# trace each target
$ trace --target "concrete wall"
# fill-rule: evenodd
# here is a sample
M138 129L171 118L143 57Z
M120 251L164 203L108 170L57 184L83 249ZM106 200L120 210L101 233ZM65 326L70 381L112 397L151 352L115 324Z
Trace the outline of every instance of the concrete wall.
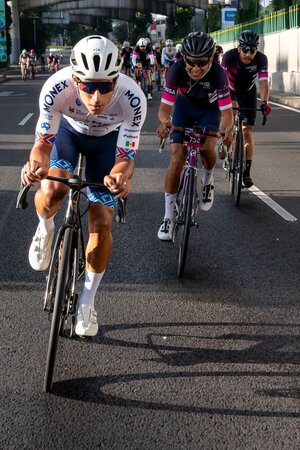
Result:
M269 72L270 90L284 92L291 94L300 95L300 28L294 28L292 29L266 35L260 38L259 50L267 55L269 63ZM224 51L226 51L236 46L237 42L230 44L222 44Z

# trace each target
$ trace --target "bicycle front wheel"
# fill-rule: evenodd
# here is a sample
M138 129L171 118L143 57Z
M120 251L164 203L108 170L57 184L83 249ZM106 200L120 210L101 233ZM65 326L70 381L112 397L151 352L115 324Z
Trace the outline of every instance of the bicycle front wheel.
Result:
M178 223L179 245L177 275L180 278L182 278L184 272L187 254L190 231L192 223L192 218L193 200L195 181L195 173L191 168L187 174L186 172L186 184L183 183L183 191L178 195L182 195L180 208L178 212Z
M234 150L233 173L233 187L234 203L237 208L239 206L242 184L243 169L244 149L244 145L243 134L240 130L237 134L236 145Z
M59 256L56 287L52 318L50 332L46 364L46 368L44 382L44 392L50 392L52 388L52 383L57 350L58 340L65 318L65 312L66 298L68 294L68 289L70 280L71 262L71 253L73 238L73 231L71 228L67 228L62 238Z

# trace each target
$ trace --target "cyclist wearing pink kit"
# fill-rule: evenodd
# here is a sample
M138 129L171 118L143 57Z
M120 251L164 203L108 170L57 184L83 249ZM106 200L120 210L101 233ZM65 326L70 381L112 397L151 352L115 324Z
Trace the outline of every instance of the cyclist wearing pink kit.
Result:
M170 147L170 160L165 179L165 215L158 232L158 238L164 241L171 241L174 227L174 202L179 185L181 171L185 162L186 153L183 147L183 136L177 127L191 127L196 123L210 130L218 130L221 117L225 133L224 142L231 142L232 138L231 130L233 122L232 104L231 102L226 74L220 65L212 60L215 50L214 40L208 34L201 32L193 32L184 38L181 51L183 58L172 65L170 69L165 90L163 94L158 115L160 123L157 134L162 137L167 137L168 133L167 128L171 126ZM201 160L203 164L201 209L206 212L211 208L214 198L213 174L216 161L216 154L215 150L216 138L207 138L204 149L201 153ZM174 104L174 109L171 123L170 115Z
M80 336L95 336L98 331L97 313L94 306L96 291L101 281L110 258L113 244L111 231L115 198L127 197L134 168L134 159L139 143L141 128L145 119L147 106L145 96L133 80L120 72L122 65L118 49L111 41L102 36L95 35L86 37L77 43L71 53L70 60L71 65L57 72L45 82L40 95L40 114L36 128L36 140L32 148L28 161L23 167L21 177L23 183L32 185L41 181L41 186L35 196L35 204L39 220L39 224L29 250L29 263L34 270L46 270L50 263L51 249L54 233L54 218L68 190L62 183L45 180L46 176L70 177L77 164L79 152L85 155L85 177L90 181L103 182L112 194L91 187L88 191L90 206L88 212L88 224L89 238L86 250L86 267L84 288L78 300L75 333Z
M268 101L269 96L268 73L268 61L266 55L257 50L259 42L259 36L254 30L246 30L240 34L238 47L225 52L222 61L222 65L228 77L231 97L234 107L240 106L247 108L253 108L253 111L245 111L245 118L243 122L243 128L246 156L246 167L243 176L244 185L249 189L253 184L250 174L254 151L254 143L253 130L256 118L257 98L256 81L259 80L260 95L262 102L261 108L265 115L268 115L271 111Z

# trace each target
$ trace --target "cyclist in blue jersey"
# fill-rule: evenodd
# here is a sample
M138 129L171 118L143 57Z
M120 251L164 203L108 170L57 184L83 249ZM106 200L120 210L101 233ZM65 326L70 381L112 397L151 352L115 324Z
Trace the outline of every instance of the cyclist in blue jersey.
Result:
M256 119L257 97L256 81L258 80L259 84L260 96L264 113L267 115L271 112L271 108L268 103L269 95L268 72L268 59L263 53L257 50L259 42L259 36L254 30L245 30L240 34L238 47L225 52L222 61L222 65L228 77L231 97L234 107L240 106L247 108L253 108L253 111L245 111L245 118L243 122L243 132L245 145L246 159L246 167L243 176L243 183L248 188L253 185L253 181L250 175L250 171L254 154L254 140L253 131ZM220 159L224 158L225 154L221 152Z
M165 90L163 94L158 114L160 124L156 134L165 138L168 134L167 128L171 126L170 147L170 161L165 178L165 215L158 232L158 238L164 241L171 241L174 227L174 203L180 180L180 175L187 156L183 146L183 134L176 129L180 127L192 127L195 122L199 125L211 129L218 130L221 116L225 133L224 142L231 142L232 138L231 130L233 122L232 104L229 93L228 82L225 72L219 64L213 61L215 49L214 40L208 34L201 32L193 32L184 38L181 51L183 58L172 65L170 69ZM207 138L204 149L201 153L201 159L203 167L202 181L202 194L200 208L204 211L208 211L213 204L214 196L213 174L216 161L216 154L215 150L216 138ZM174 110L171 123L170 114L174 104Z
M88 224L89 238L86 250L86 265L84 289L79 298L75 331L78 336L95 336L98 330L97 314L95 308L95 295L110 258L112 250L112 238L111 231L115 198L127 197L134 168L134 159L139 143L141 128L145 119L147 106L145 97L135 81L120 72L122 65L118 49L112 42L104 37L96 35L86 37L77 43L71 53L70 60L71 66L62 69L53 75L45 82L40 95L40 114L36 128L36 139L27 162L22 169L21 177L23 184L33 185L41 180L41 186L35 196L35 204L39 220L39 224L29 250L29 263L34 270L46 270L50 263L51 249L54 233L54 218L68 190L64 184L43 179L50 175L61 177L70 177L76 167L79 152L84 154L86 163L85 174L89 181L103 182L112 194L91 187L88 191L90 206L88 212Z

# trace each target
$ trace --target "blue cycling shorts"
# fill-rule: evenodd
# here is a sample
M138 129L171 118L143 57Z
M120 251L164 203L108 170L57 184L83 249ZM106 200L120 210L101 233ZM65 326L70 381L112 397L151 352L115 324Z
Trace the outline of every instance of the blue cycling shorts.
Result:
M62 118L58 132L50 156L50 168L63 168L73 173L76 167L80 152L85 156L85 178L90 181L102 183L104 176L108 175L115 163L115 156L118 134L118 130L112 132L103 136L90 136L80 133L73 129L66 119ZM88 197L90 202L102 204L114 208L116 202L112 194L103 191L91 186L88 190Z
M201 104L192 102L186 97L180 94L176 96L172 121L173 125L179 127L191 127L195 125L205 127L211 131L215 131L219 129L221 114L217 103L201 105ZM170 143L183 143L183 134L175 130L170 134Z

